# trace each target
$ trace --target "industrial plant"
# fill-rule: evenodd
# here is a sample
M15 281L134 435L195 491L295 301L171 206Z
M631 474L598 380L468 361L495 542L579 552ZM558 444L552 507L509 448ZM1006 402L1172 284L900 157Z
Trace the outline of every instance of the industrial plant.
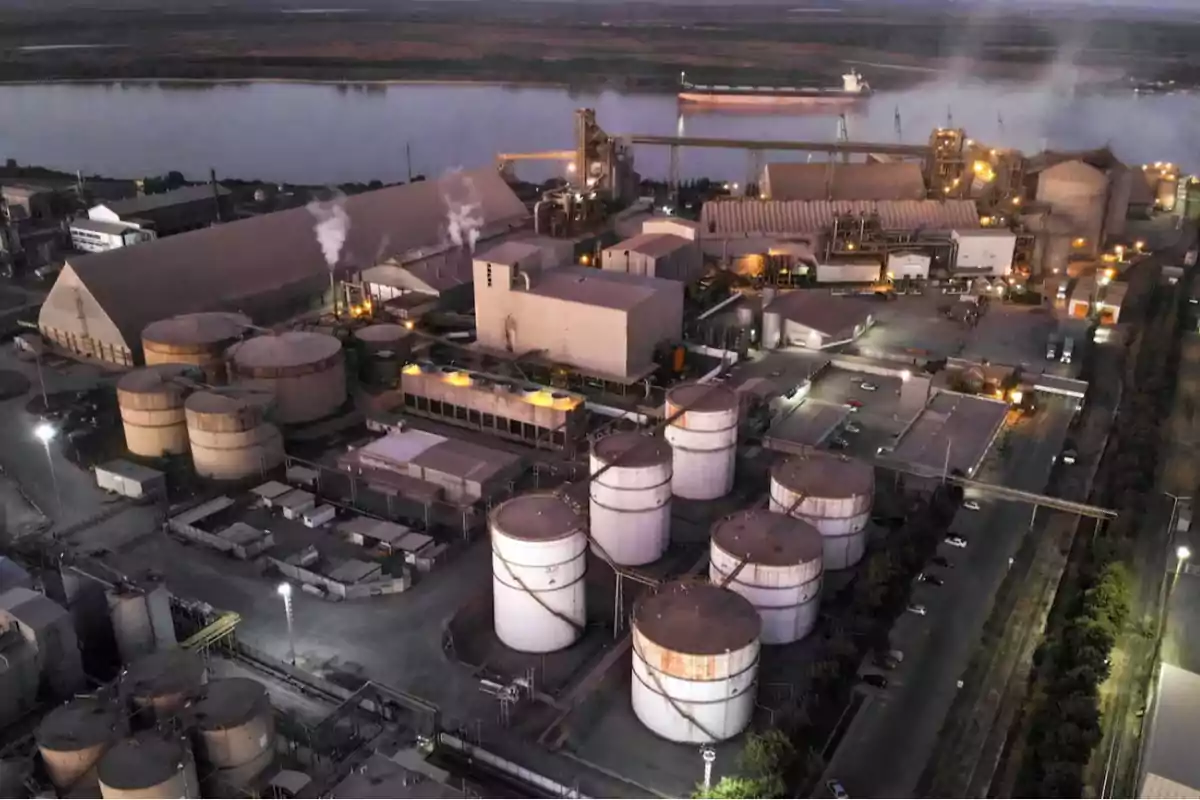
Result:
M939 127L924 145L734 140L605 132L592 109L578 110L571 150L498 155L498 165L191 230L67 258L24 341L40 386L37 429L59 505L13 546L26 577L0 595L0 647L11 683L0 723L38 722L3 754L21 776L5 793L63 797L684 796L738 771L737 747L805 704L820 679L894 657L916 617L936 619L933 565L912 573L885 648L848 638L847 609L880 574L901 571L896 542L916 539L909 521L1005 502L1064 507L1044 489L1069 452L1068 431L1089 396L1081 355L1118 323L1127 269L1155 247L1141 238L1147 222L1175 212L1181 180L1172 167L1127 167L1108 151L1024 155ZM688 210L678 153L689 146L745 150L753 162L743 185L713 187ZM949 571L968 539L961 514L925 556L946 578L969 582L973 564ZM566 177L518 197L514 166L532 158L560 163ZM652 146L671 151L665 187L641 181L634 154ZM805 744L823 765L833 761L840 739ZM763 163L768 155L801 151L826 161ZM66 522L59 482L86 510ZM93 384L83 391L55 375L77 367ZM92 220L125 221L116 203Z

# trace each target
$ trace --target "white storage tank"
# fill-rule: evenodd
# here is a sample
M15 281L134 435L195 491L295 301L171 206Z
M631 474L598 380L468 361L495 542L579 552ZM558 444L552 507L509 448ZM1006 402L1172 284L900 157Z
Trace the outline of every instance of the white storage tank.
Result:
M239 480L263 474L283 463L284 451L281 431L268 418L273 405L273 397L265 392L227 389L220 392L196 392L186 402L186 421L195 470L198 475L215 480Z
M152 458L187 453L188 441L184 402L189 392L188 379L199 379L203 377L196 368L180 365L158 365L134 370L123 376L117 384L117 397L128 450L136 455Z
M634 432L619 432L600 438L592 444L589 465L590 475L605 470L590 482L590 522L593 551L599 546L616 564L628 566L644 565L660 559L670 543L672 460L671 447L663 439Z
M692 500L710 500L725 496L733 487L739 419L739 398L733 390L724 386L691 383L679 385L669 390L666 395L665 414L667 419L676 418L666 427L665 436L673 451L672 491L674 495Z
M344 361L341 342L335 337L313 332L291 331L277 335L261 336L235 345L229 351L232 378L251 387L268 390L275 395L279 422L283 424L305 423L332 415L342 406L346 399L346 385Z
M48 776L60 795L64 796L96 785L95 766L107 750L124 735L122 714L112 705L94 698L80 698L52 710L36 728L35 739Z
M681 582L664 585L655 593L643 597L634 608L632 641L632 704L635 714L646 727L663 738L679 743L707 743L727 740L743 731L751 720L755 704L760 650L761 619L750 602L733 591L704 583Z
M813 451L807 455L791 457L772 466L769 491L771 512L789 513L814 525L822 533L824 544L824 568L833 570L845 569L855 565L862 558L866 544L865 528L870 516L874 493L874 470L870 464L823 451Z
M761 643L770 645L791 643L802 639L811 632L818 618L823 572L823 543L821 534L814 526L800 519L762 509L756 509L736 513L717 521L712 528L710 559L710 580L715 585L724 586L751 601L762 620Z
M135 709L149 712L156 718L172 715L199 694L207 678L207 667L199 655L191 651L179 649L157 651L140 659L127 668L120 678L122 696L129 699Z
M493 556L494 618L496 633L501 642L517 651L533 653L553 652L571 645L579 638L586 623L585 571L588 542L585 521L565 500L552 493L532 493L513 498L496 507L489 516Z
M275 755L275 731L273 714L268 695L263 685L249 678L230 678L211 681L203 688L201 696L189 710L194 726L195 753L199 763L215 772L222 783L235 786L246 786L270 765Z
M203 312L176 316L151 323L142 331L142 346L146 365L167 364L188 364L202 369L208 382L220 384L226 381L225 351L240 338L252 324L250 318L242 314L226 312Z
M105 800L179 798L199 798L200 794L194 761L186 740L181 736L168 736L156 731L145 731L116 744L101 759L97 768L102 796Z
M157 650L173 647L177 644L170 607L170 592L162 585L152 587L134 588L114 587L106 591L109 614L121 662L128 664Z

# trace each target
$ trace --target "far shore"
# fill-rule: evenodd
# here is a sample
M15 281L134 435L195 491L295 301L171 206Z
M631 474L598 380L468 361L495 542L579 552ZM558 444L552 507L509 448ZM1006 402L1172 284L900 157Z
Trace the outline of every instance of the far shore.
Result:
M25 80L0 80L0 86L90 85L119 84L164 84L232 85L256 83L324 85L435 86L468 86L524 89L529 88L571 88L571 84L551 81L493 81L473 79L370 79L366 80L263 77L230 78L116 77L99 78L56 78Z

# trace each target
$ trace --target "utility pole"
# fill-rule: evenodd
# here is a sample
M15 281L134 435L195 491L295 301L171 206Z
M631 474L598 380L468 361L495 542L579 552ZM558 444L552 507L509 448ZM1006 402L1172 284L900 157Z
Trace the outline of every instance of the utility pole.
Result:
M903 140L903 136L902 121L899 106L897 105L894 112L894 126L897 142L902 144Z
M407 182L411 183L413 178L411 158L411 146L409 142L405 142L405 156L406 164Z

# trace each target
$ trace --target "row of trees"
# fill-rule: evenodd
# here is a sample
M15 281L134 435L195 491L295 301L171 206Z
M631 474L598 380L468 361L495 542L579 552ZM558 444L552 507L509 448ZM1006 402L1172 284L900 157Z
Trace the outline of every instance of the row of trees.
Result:
M825 637L818 643L811 664L809 689L777 716L777 728L749 736L739 760L737 775L727 776L708 789L699 786L694 797L727 798L771 798L800 795L823 773L825 765L822 753L846 707L857 680L859 665L870 652L888 649L890 627L907 606L914 579L934 553L963 498L961 488L941 486L929 501L915 501L906 519L893 530L885 547L873 551L859 568L856 579L826 605L840 610L828 624Z
M1131 576L1124 564L1130 560L1133 543L1142 525L1157 466L1160 438L1156 422L1169 414L1173 394L1180 336L1181 299L1177 291L1157 286L1157 270L1144 269L1140 276L1140 301L1131 306L1137 316L1131 320L1123 311L1123 321L1133 321L1140 331L1127 348L1123 401L1109 440L1109 454L1097 494L1102 504L1119 509L1119 518L1092 541L1082 543L1077 561L1063 586L1056 613L1034 658L1033 687L1024 708L1029 724L1016 790L1016 796L1049 797L1082 797L1084 790L1084 771L1102 735L1098 688L1108 676L1111 650L1130 618Z

